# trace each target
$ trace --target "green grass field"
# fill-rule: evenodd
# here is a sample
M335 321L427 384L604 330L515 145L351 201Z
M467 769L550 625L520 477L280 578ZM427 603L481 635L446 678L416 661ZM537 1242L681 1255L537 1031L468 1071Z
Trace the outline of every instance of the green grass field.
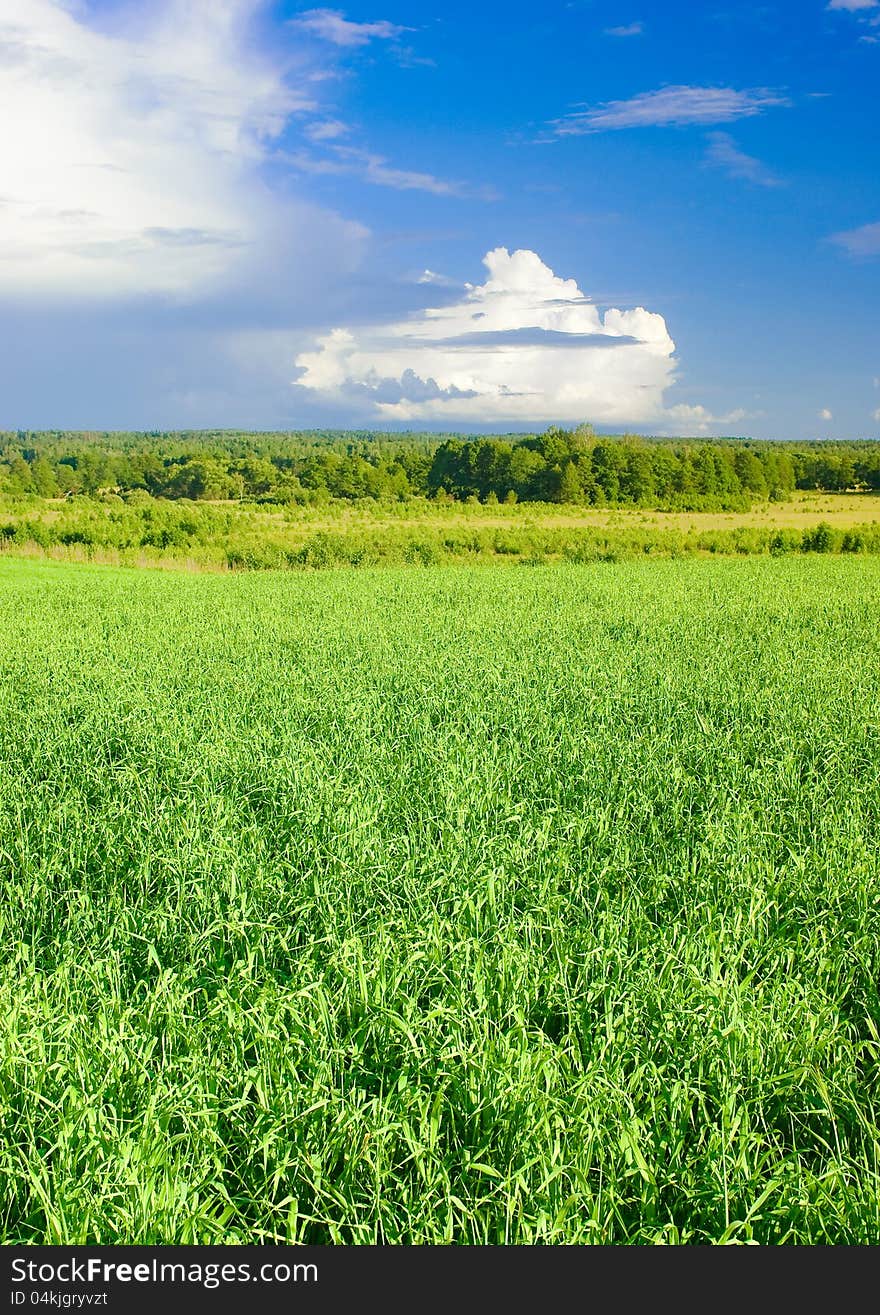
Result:
M489 567L193 575L0 560L0 862L3 969L0 990L0 1185L5 1242L722 1242L875 1243L880 1233L880 558L808 555L500 569Z

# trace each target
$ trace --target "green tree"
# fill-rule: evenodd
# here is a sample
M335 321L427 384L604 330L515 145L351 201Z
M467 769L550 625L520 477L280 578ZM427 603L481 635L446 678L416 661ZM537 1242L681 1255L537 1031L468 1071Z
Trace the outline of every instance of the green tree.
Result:
M578 504L584 502L584 489L578 472L578 468L572 460L568 460L562 468L558 487L557 500L562 503Z
M42 497L50 498L56 496L59 490L55 472L52 466L45 457L37 457L31 465L31 477L35 491Z

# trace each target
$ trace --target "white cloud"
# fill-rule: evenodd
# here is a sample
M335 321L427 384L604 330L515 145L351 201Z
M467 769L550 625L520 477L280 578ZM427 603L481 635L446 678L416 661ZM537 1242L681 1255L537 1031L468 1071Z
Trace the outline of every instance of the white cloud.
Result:
M56 0L0 0L0 38L4 53L0 75L0 114L7 125L16 124L0 136L0 295L115 299L144 294L198 297L245 275L272 250L287 261L320 232L330 249L361 237L364 231L325 212L273 195L260 172L291 115L311 108L311 97L285 80L282 58L263 55L250 40L250 25L261 0L164 0L144 10L127 10L128 21L109 31L88 26L85 10Z
M628 24L604 29L606 35L621 38L636 36L644 34L644 24L640 21L636 21Z
M292 24L322 39L343 48L355 48L365 46L373 39L394 41L404 33L416 30L383 20L371 22L358 22L347 20L342 11L320 8L305 12L293 20Z
M880 422L880 408L878 408L872 413L872 417L874 421Z
M679 126L693 124L706 125L732 121L762 113L765 109L790 105L790 100L779 92L764 88L742 90L720 87L700 87L676 85L640 94L628 100L612 101L596 106L575 109L552 125L558 136L575 135L644 126Z
M572 279L558 278L533 251L496 248L483 259L489 275L482 285L465 284L466 294L450 305L428 308L405 321L351 330L340 328L317 340L316 348L295 358L301 373L295 384L336 403L359 404L365 414L391 421L451 419L477 423L591 419L602 423L653 422L664 417L663 394L674 380L674 345L662 316L639 307L632 310L608 309L603 316ZM717 421L701 408L698 421L708 424Z
M708 142L707 161L724 169L730 177L744 180L765 187L774 187L780 185L780 180L758 159L740 150L733 138L727 133L718 131L709 135Z
M830 0L826 9L833 10L855 12L862 11L874 8L878 6L878 0Z
M818 414L819 419L826 421L831 421L833 418L833 414L831 410L827 408L822 408Z
M850 256L861 257L866 257L880 254L880 222L863 225L855 229L843 231L832 235L831 241L844 248Z
M721 415L714 415L702 405L686 404L677 404L668 408L665 415L678 424L677 434L705 434L713 427L728 425L735 425L750 415L745 409L737 408Z

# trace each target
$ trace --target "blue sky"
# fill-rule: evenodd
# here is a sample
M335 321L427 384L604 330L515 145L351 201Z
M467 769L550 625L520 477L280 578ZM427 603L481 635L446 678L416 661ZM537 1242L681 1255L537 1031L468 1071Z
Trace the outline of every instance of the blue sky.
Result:
M0 143L0 425L7 427L354 427L511 430L591 419L600 429L783 437L880 437L880 178L876 126L880 60L880 4L873 0L685 4L568 0L536 5L352 3L343 8L239 0L0 0L0 108L17 129Z

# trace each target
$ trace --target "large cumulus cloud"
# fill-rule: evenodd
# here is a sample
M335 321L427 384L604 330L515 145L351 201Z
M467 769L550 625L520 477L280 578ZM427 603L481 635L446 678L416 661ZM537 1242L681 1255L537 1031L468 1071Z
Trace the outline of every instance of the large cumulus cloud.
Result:
M390 421L445 419L476 423L592 419L602 423L651 422L663 414L663 392L674 381L674 345L662 316L639 307L629 310L610 308L602 314L572 280L559 277L533 251L496 248L483 257L489 275L481 285L464 284L463 295L451 305L428 308L405 321L357 330L335 329L295 359L300 372L295 384L333 400L362 403L367 414Z

